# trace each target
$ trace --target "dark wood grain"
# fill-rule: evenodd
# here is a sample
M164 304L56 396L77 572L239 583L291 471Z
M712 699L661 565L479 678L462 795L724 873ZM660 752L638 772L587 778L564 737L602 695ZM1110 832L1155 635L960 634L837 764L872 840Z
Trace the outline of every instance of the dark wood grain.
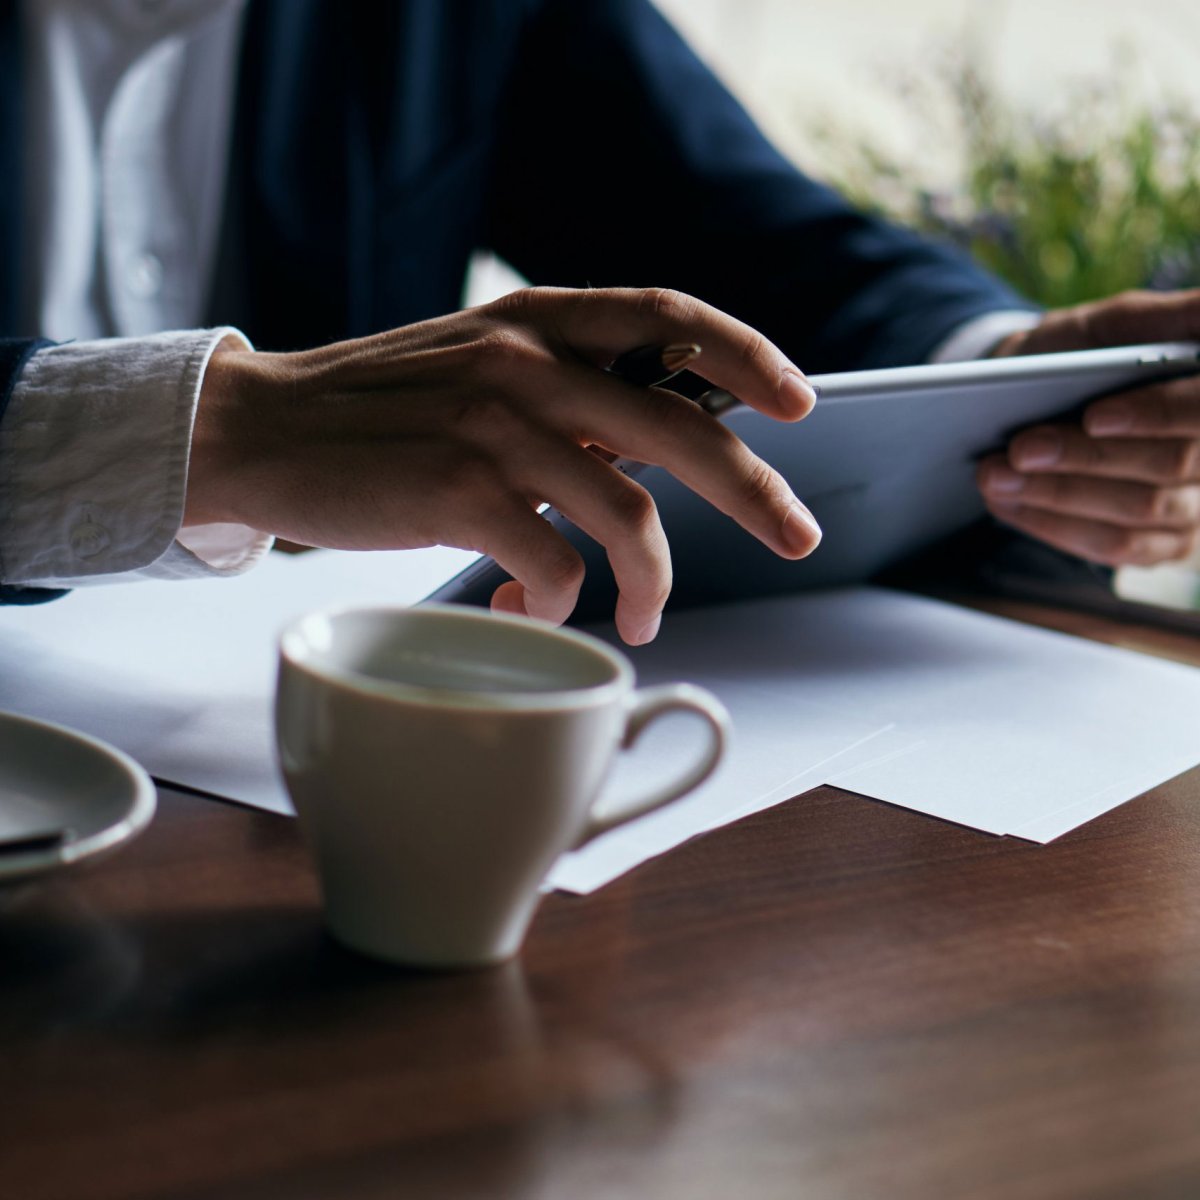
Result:
M121 854L53 881L0 892L0 1196L5 1200L238 1200L413 1197L770 1197L1150 1200L1200 1195L1200 772L1189 773L1046 847L988 836L825 788L692 843L587 898L548 897L520 962L492 971L428 976L385 968L345 953L321 935L315 886L291 821L165 790L155 826ZM1021 614L1119 639L1121 630L1028 610ZM1159 649L1200 662L1196 643L1174 634Z

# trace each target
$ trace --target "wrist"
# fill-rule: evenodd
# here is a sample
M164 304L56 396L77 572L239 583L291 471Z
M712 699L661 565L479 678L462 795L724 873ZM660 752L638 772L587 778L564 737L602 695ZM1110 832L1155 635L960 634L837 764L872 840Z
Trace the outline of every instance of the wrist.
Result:
M251 379L259 365L259 356L236 339L228 337L213 353L207 365L197 403L193 428L182 527L223 523L248 524L239 514L237 479L241 473L239 465L252 454L248 433L240 416L246 407L246 393L252 389Z

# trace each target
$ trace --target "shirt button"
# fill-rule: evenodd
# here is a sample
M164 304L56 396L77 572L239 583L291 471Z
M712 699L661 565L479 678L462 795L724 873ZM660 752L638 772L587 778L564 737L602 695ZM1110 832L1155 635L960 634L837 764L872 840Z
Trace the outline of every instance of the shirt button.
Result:
M111 539L108 530L88 517L83 520L75 525L70 534L71 547L77 557L85 559L93 557L101 553L110 545Z
M163 281L163 266L159 257L149 251L135 255L130 261L126 271L126 287L133 296L144 300L159 294Z

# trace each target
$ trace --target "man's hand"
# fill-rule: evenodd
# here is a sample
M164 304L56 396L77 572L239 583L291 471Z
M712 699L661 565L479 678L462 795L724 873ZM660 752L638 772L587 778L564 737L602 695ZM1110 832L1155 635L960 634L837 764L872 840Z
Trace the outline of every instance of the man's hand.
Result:
M515 578L494 596L493 607L562 622L575 605L583 574L581 558L535 511L547 501L606 547L620 590L616 619L622 638L635 645L653 638L672 582L668 547L649 493L605 461L615 455L663 466L783 557L802 558L819 544L820 529L783 479L699 406L667 390L635 387L599 369L623 352L644 344L697 343L702 351L690 368L769 416L793 422L811 411L815 395L802 374L771 343L740 322L690 297L669 291L529 289L482 307L355 341L288 355L225 349L213 356L205 378L195 427L185 523L237 522L306 544L347 549L401 549L443 544L489 553Z
M1188 557L1200 544L1200 376L1155 384L1096 401L1084 411L1082 422L1035 426L1015 436L1006 452L981 461L977 478L989 509L1000 520L1087 560L1112 565L1147 565ZM1152 342L1200 340L1200 290L1168 294L1129 292L1104 301L1051 312L1037 327L1005 339L997 354L1032 354Z

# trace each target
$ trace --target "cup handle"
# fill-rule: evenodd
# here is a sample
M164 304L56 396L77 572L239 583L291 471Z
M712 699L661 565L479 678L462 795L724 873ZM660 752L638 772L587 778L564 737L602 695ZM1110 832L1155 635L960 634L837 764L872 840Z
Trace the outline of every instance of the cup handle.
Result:
M621 749L630 749L647 726L660 715L670 711L690 711L703 717L708 727L708 739L698 762L673 781L642 798L630 800L598 817L593 809L584 828L572 849L580 849L598 836L664 806L697 787L711 775L724 753L732 725L726 708L709 692L692 684L680 683L637 690L631 697Z

